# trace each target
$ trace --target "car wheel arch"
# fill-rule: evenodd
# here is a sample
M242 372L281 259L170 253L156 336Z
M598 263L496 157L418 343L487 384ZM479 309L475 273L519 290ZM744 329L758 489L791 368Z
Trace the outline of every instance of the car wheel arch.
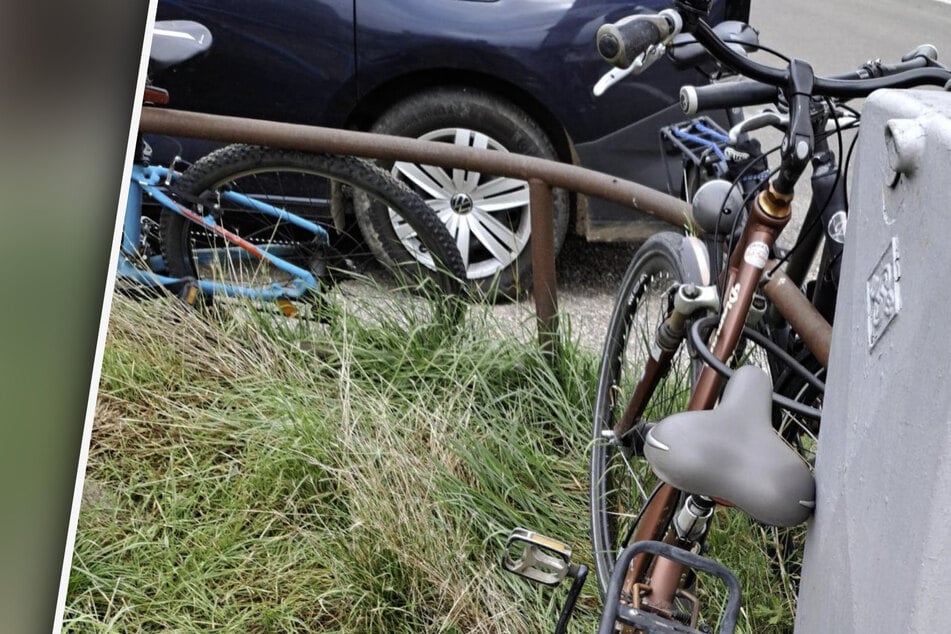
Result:
M362 130L369 130L382 115L400 102L417 93L439 88L475 89L506 101L522 110L537 123L552 144L560 161L576 163L577 158L569 132L553 113L538 99L528 91L499 79L480 73L455 69L444 69L399 76L361 94L348 120L347 127ZM447 75L453 78L451 82L446 81Z

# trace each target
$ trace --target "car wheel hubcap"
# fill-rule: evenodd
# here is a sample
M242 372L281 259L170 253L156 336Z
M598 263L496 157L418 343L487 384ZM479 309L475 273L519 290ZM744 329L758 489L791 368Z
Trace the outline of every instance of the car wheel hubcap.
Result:
M462 215L470 213L473 209L473 200L468 194L462 193L455 193L450 199L450 207L454 213Z
M516 179L491 176L463 169L447 169L407 162L396 162L393 168L393 174L413 186L436 212L453 237L466 266L468 279L488 278L512 266L525 248L530 238L529 190L527 182ZM450 142L456 145L501 151L508 151L501 143L480 132L462 128L450 128L437 130L421 136L420 140ZM391 210L390 218L397 235L405 248L426 266L433 267L432 259L409 226Z

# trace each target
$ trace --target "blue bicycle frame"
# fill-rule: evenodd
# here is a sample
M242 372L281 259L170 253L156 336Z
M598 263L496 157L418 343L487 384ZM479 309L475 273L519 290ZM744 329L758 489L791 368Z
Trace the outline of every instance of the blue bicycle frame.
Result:
M320 288L314 273L281 259L282 251L290 248L277 245L262 248L252 244L217 224L211 215L202 216L177 203L164 190L180 176L177 171L161 166L145 166L133 165L131 182L125 214L120 256L117 269L118 276L151 288L180 284L188 280L163 275L166 268L162 256L143 257L139 248L142 237L141 226L144 195L148 196L163 206L225 239L230 244L227 255L260 260L294 277L290 285L275 283L267 287L252 288L206 280L197 280L198 288L206 295L222 294L231 297L242 297L265 301L284 299L297 299ZM329 235L323 227L285 210L268 204L258 199L231 191L221 192L222 197L255 213L271 216L277 220L290 223L313 234L319 245L329 245ZM210 261L220 253L220 249L203 249L193 256L203 261Z

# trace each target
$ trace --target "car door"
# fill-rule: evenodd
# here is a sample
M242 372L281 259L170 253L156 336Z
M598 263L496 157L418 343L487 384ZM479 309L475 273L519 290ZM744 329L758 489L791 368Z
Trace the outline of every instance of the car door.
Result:
M211 30L214 42L208 55L154 78L156 82L170 91L172 107L193 111L330 126L341 126L355 99L355 61L354 57L353 0L160 0L156 19L187 19L201 22Z

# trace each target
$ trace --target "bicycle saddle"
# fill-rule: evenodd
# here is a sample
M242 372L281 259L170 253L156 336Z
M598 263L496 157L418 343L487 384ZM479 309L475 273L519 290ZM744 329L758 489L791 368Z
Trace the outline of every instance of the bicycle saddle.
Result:
M156 21L153 30L149 62L150 70L159 71L183 62L209 50L212 44L212 34L203 24L187 20Z
M682 412L663 419L646 434L644 454L658 477L680 490L730 502L757 520L774 526L794 526L806 520L815 506L815 481L808 466L791 447L787 445L771 426L772 388L768 375L756 366L743 366L727 383L720 403L715 410Z

